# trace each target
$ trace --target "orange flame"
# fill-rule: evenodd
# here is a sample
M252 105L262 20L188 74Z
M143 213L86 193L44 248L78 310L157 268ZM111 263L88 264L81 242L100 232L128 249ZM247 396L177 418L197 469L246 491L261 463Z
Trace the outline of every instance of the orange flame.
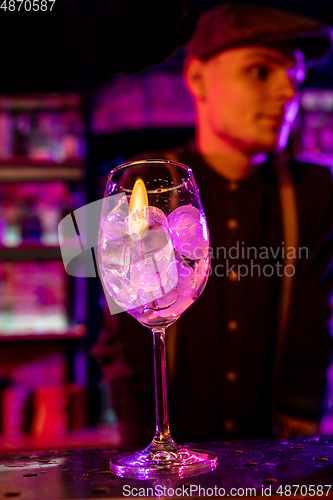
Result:
M144 182L141 178L138 178L135 183L130 201L129 208L130 213L129 216L129 231L131 234L135 233L140 234L140 232L145 230L148 224L144 214L145 210L144 210L148 205L148 197Z

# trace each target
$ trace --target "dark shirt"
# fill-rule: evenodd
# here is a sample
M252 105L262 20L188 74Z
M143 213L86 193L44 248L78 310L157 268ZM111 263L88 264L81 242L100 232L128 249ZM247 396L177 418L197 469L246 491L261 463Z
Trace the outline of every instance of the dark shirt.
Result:
M319 419L325 388L325 375L332 349L332 340L329 333L330 310L329 297L332 286L332 268L328 269L333 250L331 229L333 224L333 185L330 171L323 167L293 162L290 165L295 185L299 213L300 249L286 249L283 238L278 186L272 161L268 159L253 175L236 183L230 182L208 167L198 153L187 148L178 152L179 160L192 168L199 189L211 236L212 273L200 298L180 317L176 375L169 401L171 432L179 440L215 440L229 438L268 437L271 433L271 393L274 352L278 323L278 305L283 269L283 252L296 251L298 255L290 319L277 401L278 410L304 419ZM114 403L121 421L150 423L153 432L154 409L152 355L152 342L149 332L128 315L122 314L118 317L121 327L110 332L101 348L104 353L104 373L111 381ZM128 375L121 376L111 369L115 361L128 367Z

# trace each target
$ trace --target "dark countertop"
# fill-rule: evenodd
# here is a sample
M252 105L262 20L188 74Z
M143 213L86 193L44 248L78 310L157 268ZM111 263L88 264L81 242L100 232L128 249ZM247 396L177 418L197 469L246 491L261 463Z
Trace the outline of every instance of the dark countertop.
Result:
M9 498L17 498L24 500L47 500L138 497L147 496L163 497L176 496L210 497L231 496L241 497L250 496L288 496L292 498L333 497L333 436L308 436L284 440L243 440L226 442L196 443L186 443L189 447L214 451L218 455L219 464L216 470L202 475L185 479L160 481L135 480L118 477L109 472L109 459L125 450L113 449L62 450L12 453L8 452L0 453L0 499Z

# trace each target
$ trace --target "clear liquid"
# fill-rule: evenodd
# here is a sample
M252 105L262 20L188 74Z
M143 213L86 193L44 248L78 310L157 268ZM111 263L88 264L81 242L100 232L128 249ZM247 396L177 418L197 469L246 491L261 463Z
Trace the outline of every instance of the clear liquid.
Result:
M195 277L195 288L191 290L182 290L181 294L177 286L168 292L163 297L143 306L127 311L143 325L150 328L157 326L162 326L167 327L176 321L184 311L188 309L197 299L201 294L206 284L208 277L208 273L199 273L199 270L205 269L205 266L209 265L208 259L201 258L193 263L193 274Z
M176 321L182 313L194 303L202 292L207 281L210 262L209 249L209 240L206 222L202 213L191 205L177 207L167 218L163 211L153 206L147 206L140 216L146 227L134 232L137 213L124 216L126 212L118 214L119 206L101 221L99 244L100 267L105 286L109 294L122 309L130 314L146 327L167 326Z

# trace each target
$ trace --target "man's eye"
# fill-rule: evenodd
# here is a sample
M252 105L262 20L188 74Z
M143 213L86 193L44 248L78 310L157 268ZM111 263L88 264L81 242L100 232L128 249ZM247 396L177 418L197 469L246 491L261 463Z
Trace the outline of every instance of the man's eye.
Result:
M250 75L254 78L261 80L265 80L268 77L269 73L269 68L266 66L260 65L256 65L258 66L252 66L249 70Z

